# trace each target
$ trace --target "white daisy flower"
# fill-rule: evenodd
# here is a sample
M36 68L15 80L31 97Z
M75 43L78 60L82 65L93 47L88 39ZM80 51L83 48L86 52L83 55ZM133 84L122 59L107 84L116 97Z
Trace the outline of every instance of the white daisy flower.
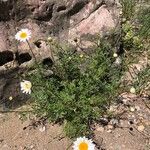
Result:
M22 92L27 94L31 94L31 89L32 85L30 81L24 80L22 80L24 81L20 83L21 90Z
M81 138L76 138L78 139L74 142L73 149L76 150L94 150L95 149L95 145L93 144L92 140L90 140L85 137L79 137Z
M135 94L136 93L136 89L133 87L130 88L130 93Z
M31 31L27 29L21 29L20 32L19 30L15 36L16 39L21 42L26 42L27 39L28 41L31 37Z

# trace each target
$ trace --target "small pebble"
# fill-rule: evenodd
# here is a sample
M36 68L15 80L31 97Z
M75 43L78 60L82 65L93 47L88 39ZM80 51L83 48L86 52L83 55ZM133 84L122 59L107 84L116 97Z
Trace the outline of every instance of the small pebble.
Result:
M135 111L135 107L130 107L130 111L133 112Z
M110 122L112 125L118 125L119 123L120 122L116 119L111 119Z
M122 100L123 104L127 104L128 101L130 101L126 98L125 98L123 99Z
M3 116L5 115L0 113L0 117L5 117Z
M138 111L140 111L140 107L139 106L135 106L135 109Z
M106 131L109 133L111 133L113 131L110 129Z
M100 122L105 125L107 125L109 121L108 120L107 118L102 117L101 119L100 117Z
M113 137L118 138L122 136L118 133L117 133L113 135L115 136Z
M117 107L118 106L113 105L111 107L110 105L109 111L111 112L116 111Z
M150 121L145 121L145 125L150 126Z
M139 125L137 129L139 129L137 130L141 132L144 131L145 127L143 125Z
M107 128L109 129L113 129L113 126L112 125L108 125Z
M39 130L40 132L44 132L46 129L46 127L44 126L40 127Z
M136 92L135 88L133 87L130 88L130 93L135 94Z
M31 145L30 148L31 150L35 150L33 145Z
M124 127L124 126L128 126L126 125L128 124L126 120L120 120L120 125Z

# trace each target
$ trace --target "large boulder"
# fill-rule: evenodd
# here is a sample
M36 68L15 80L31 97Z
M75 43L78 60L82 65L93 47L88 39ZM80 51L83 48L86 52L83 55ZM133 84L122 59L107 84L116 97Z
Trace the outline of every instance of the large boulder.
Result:
M0 2L0 11L3 10L0 14L0 29L1 27L0 36L0 53L0 60L7 53L9 57L0 63L0 70L4 69L7 63L13 62L12 66L17 67L13 64L15 60L19 66L29 66L29 62L33 63L34 61L33 57L27 43L21 43L17 44L15 39L14 39L16 32L22 28L26 28L30 29L32 33L32 37L30 41L33 50L39 62L47 58L51 57L50 48L42 39L45 39L49 36L55 36L59 40L68 42L74 45L74 39L84 37L88 34L93 35L98 34L102 35L110 31L118 26L120 19L119 20L120 7L119 3L114 0L59 0L23 0L9 0L5 2Z
M22 95L19 88L19 81L16 77L20 70L31 67L35 61L34 57L27 43L19 42L15 40L15 36L16 32L23 28L28 28L33 33L29 42L37 61L44 64L51 63L51 50L46 40L50 36L54 37L61 42L66 42L71 44L75 44L74 39L81 38L85 41L86 47L89 46L88 39L84 38L88 35L92 35L99 34L103 36L106 33L110 31L118 26L120 21L119 17L120 11L120 7L119 3L115 0L49 0L10 0L4 1L0 0L0 103L6 104L6 107L12 106L17 107L16 105L19 101L24 102L26 99L25 95ZM13 95L13 101L9 101L9 97Z

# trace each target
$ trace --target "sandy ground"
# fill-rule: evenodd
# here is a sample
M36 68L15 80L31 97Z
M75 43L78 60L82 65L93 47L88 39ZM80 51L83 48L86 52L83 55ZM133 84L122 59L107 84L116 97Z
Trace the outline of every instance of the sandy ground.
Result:
M47 124L46 123L45 130L42 131L41 129L45 129L41 125L35 128L31 127L27 127L30 124L31 124L31 120L27 119L26 121L21 121L23 120L19 119L19 114L15 113L8 113L6 114L0 114L0 150L72 150L72 149L71 145L73 141L63 135L63 131L61 126L57 125ZM95 134L95 142L100 145L101 145L101 149L106 150L149 150L148 146L146 146L147 139L145 135L145 133L141 133L136 130L131 131L127 128L117 128L111 132L109 132L105 130L98 125L97 125L94 132ZM146 134L147 133L149 132L145 130ZM125 126L125 121L124 124Z
M1 115L0 120L0 150L65 150L70 144L70 140L66 138L63 138L62 132L62 128L60 126L56 125L52 126L53 125L47 125L45 131L41 132L39 129L42 127L39 127L35 129L31 128L26 128L24 131L23 128L27 126L28 126L30 122L29 120L27 121L22 122L19 118L17 114L13 113L11 114L5 115Z

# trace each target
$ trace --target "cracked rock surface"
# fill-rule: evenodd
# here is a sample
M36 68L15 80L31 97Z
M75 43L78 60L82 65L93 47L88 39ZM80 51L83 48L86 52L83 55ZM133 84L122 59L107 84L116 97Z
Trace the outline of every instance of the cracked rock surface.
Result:
M41 61L46 57L50 57L49 53L49 49L46 44L42 44L44 51L40 51L34 43L38 40L47 38L49 36L54 36L59 40L68 42L72 44L75 38L80 38L85 35L89 34L92 35L99 34L103 35L106 32L116 27L119 23L119 17L120 7L119 3L114 0L109 1L107 0L46 0L9 0L5 2L0 1L0 52L8 51L13 53L15 59L15 54L18 49L19 55L23 53L27 53L31 56L31 60L27 59L27 61L20 61L27 64L29 60L32 64L32 54L30 54L29 49L26 43L20 43L17 49L16 45L16 41L14 37L17 31L23 28L27 28L31 30L32 34L31 45L35 54L37 55L37 59ZM8 61L1 62L0 65L1 70L3 70L5 64L13 60L7 58ZM4 55L0 53L0 58ZM20 62L19 65L23 65ZM10 66L13 67L13 65Z
M73 39L79 38L83 38L87 35L103 34L118 26L120 19L119 20L120 7L119 3L115 0L10 0L3 2L0 0L0 86L0 96L3 101L7 101L7 91L11 93L15 93L16 98L22 99L22 95L20 98L20 92L13 88L18 87L19 81L15 79L16 73L16 69L24 68L28 68L34 63L34 59L28 47L27 43L18 42L15 40L15 36L16 32L23 28L27 28L32 31L32 35L30 41L31 46L36 57L38 61L42 62L46 62L51 59L51 50L49 46L45 41L49 36L54 37L61 42L66 42L71 44L75 44ZM88 39L84 40L86 39L83 40L88 41ZM13 79L12 83L10 81Z

